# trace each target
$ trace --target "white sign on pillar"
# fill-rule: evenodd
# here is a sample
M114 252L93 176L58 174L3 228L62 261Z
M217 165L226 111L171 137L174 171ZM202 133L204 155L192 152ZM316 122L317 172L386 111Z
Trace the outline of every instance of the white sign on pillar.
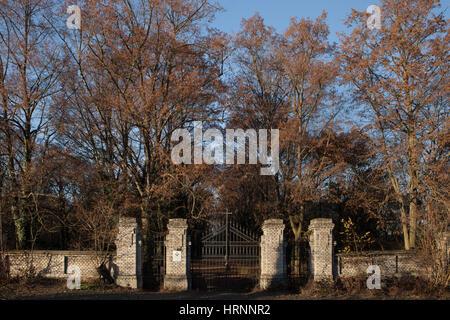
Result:
M174 250L173 253L173 262L181 262L182 260L182 252L177 250Z

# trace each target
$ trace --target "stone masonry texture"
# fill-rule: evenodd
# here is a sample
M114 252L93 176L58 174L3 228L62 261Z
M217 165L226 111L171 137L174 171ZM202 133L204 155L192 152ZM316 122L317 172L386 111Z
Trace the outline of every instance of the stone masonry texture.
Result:
M188 227L186 219L170 219L168 226L168 233L165 240L166 252L166 273L164 279L164 289L170 291L184 291L190 289L190 277L189 273L190 265L190 252L188 246Z
M309 239L311 251L311 270L314 281L322 282L328 282L333 280L333 254L334 249L332 232L334 227L334 225L331 219L325 219L321 218L312 220L309 227L310 235Z
M27 275L48 278L63 279L70 275L66 272L70 266L77 266L80 270L82 280L98 279L99 275L96 269L105 258L101 252L87 251L60 251L52 250L48 251L42 250L36 250L32 251L11 251L3 253L1 260L5 261L6 268L8 273L11 277L18 277ZM106 257L107 263L107 267L111 269L113 265L114 256Z
M88 279L98 279L99 275L96 269L102 261L107 261L106 265L119 286L134 288L142 288L142 244L139 227L136 219L122 217L119 222L118 233L115 241L117 250L106 257L101 252L83 251L57 251L53 250L11 251L1 253L0 260L5 263L8 274L13 277L28 275L51 278L68 278L67 270L70 265L80 267L82 282ZM356 254L334 254L333 233L334 224L331 219L313 219L309 227L309 239L311 251L309 263L312 277L316 281L332 281L334 276L345 278L367 276L366 269L371 265L378 265L382 273L382 278L407 275L422 277L426 274L427 266L412 252L399 251L381 252L364 252ZM187 219L170 219L168 226L168 234L165 241L166 251L166 273L164 279L164 289L171 291L182 291L190 289L190 251ZM261 264L260 285L261 289L282 288L287 284L284 232L285 226L281 219L271 219L264 222L262 228L263 234L261 238ZM448 230L438 244L442 251L442 258L449 263L450 255L450 238Z
M116 239L116 247L117 249L115 262L115 266L117 274L116 284L123 287L135 288L142 288L142 256L141 251L142 243L139 229L135 218L126 218L122 217L119 222L119 230Z
M263 234L261 238L261 269L260 286L263 290L275 288L285 287L287 283L285 253L284 231L285 225L281 219L271 219L265 221L262 226Z

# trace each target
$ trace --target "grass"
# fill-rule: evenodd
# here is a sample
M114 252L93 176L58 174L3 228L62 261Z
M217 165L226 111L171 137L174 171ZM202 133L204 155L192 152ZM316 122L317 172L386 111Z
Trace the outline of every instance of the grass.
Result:
M331 284L321 284L310 281L295 292L267 292L256 290L246 293L229 292L225 293L213 292L192 291L181 293L153 292L142 290L133 290L126 288L121 288L114 285L106 285L97 280L81 283L81 290L67 290L66 280L36 278L34 279L11 279L7 282L0 285L0 299L111 299L115 300L126 299L149 299L153 300L164 299L195 299L245 299L256 300L260 299L275 300L353 300L357 299L370 300L421 300L425 299L442 300L450 300L450 289L432 291L427 289L425 284L414 279L398 279L382 281L382 290L368 290L365 284L365 279L349 279L345 281L339 280Z

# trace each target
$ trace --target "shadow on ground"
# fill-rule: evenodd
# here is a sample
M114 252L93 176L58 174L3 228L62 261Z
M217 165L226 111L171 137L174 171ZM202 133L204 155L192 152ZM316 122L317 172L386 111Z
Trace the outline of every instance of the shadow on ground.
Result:
M204 300L271 300L286 299L287 297L285 293L266 292L242 293L222 292L185 292L177 293L155 292L139 292L131 291L128 293L124 292L118 293L83 293L79 294L75 293L69 293L51 294L47 295L43 294L36 296L25 296L18 298L21 300L189 300L193 301Z

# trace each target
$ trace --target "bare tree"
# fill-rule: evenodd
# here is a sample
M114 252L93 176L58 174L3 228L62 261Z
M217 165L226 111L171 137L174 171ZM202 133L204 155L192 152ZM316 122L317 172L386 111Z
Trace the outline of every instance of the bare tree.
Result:
M11 210L15 224L18 248L25 248L29 239L30 213L33 208L29 200L31 195L34 191L32 182L33 162L37 144L49 138L48 123L49 118L48 109L52 102L51 98L57 90L56 83L61 70L62 61L58 51L55 52L51 28L45 23L44 15L50 16L53 4L51 0L21 0L0 2L0 41L2 45L0 68L1 73L0 84L2 111L2 130L5 136L8 158L8 177L10 186Z
M436 130L428 125L439 118L440 127L449 118L447 105L434 103L440 100L448 88L449 54L447 25L442 12L437 11L439 7L439 1L419 1L385 0L382 7L384 18L383 27L378 31L371 31L366 26L367 15L354 11L348 22L356 23L352 33L347 36L342 36L341 57L344 64L344 78L353 85L356 99L370 108L374 134L376 134L378 150L382 156L397 200L400 206L401 220L403 227L404 245L407 250L416 247L417 226L420 208L425 201L424 194L420 192L424 169L427 165L427 149L434 145L429 133Z

